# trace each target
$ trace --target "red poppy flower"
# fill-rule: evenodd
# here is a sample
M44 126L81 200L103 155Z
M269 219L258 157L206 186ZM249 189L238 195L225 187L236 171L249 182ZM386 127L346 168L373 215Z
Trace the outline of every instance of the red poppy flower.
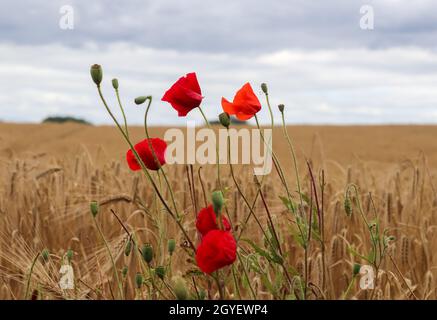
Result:
M250 84L246 83L241 89L237 91L232 103L227 100L223 97L221 102L223 110L229 114L234 115L240 120L247 120L253 117L257 112L261 110L261 105Z
M197 217L196 226L197 230L204 236L210 231L219 229L219 227L217 221L216 214L214 213L213 206L211 205L207 207L200 210ZM229 222L227 218L223 216L222 215L222 220L225 231L227 231L231 230L231 227Z
M195 73L188 73L186 76L182 77L175 83L172 86L164 95L161 100L165 101L170 103L174 109L178 111L178 117L186 116L188 112L195 108L199 107L200 104L203 98L201 95L201 90Z
M236 253L237 247L235 239L230 232L219 230L212 230L204 236L196 252L196 260L197 264L202 271L209 274L234 262L236 258Z
M167 147L167 143L163 140L159 138L151 138L150 140L151 144L156 156L159 163L155 162L155 159L149 145L149 139L145 139L140 142L134 146L134 148L144 163L147 168L151 170L158 170L161 166L165 164L165 152ZM130 169L134 171L142 169L131 149L129 149L126 155L126 158Z

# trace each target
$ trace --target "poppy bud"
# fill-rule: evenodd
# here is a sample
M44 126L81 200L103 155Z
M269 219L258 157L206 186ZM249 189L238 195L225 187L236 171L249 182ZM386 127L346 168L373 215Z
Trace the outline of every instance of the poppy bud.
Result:
M199 300L205 300L206 296L206 291L204 289L200 289L202 290L199 290Z
M168 242L168 251L170 255L171 256L175 250L176 244L175 240L173 239L169 239Z
M42 258L44 262L47 262L49 260L50 254L49 250L46 248L42 250L41 255Z
M212 198L213 208L216 215L219 216L223 206L224 202L223 193L220 191L214 191L212 194Z
M134 100L137 105L143 104L146 100L150 98L149 96L140 96L136 98L134 99L136 100Z
M174 288L174 292L178 300L187 300L188 296L188 294L184 280L182 278L178 277L175 282Z
M129 239L126 244L124 254L125 252L125 256L129 256L131 251L132 245L132 241Z
M219 119L220 123L225 127L228 128L230 124L230 117L228 113L224 112L219 115Z
M166 272L165 267L161 266L157 266L155 269L155 274L162 280L164 279Z
M90 71L91 76L94 82L98 87L102 81L103 73L101 66L97 64L95 64L91 66Z
M261 86L262 91L267 95L268 94L268 90L267 85L266 83L262 83Z
M353 267L353 276L357 276L358 275L360 271L361 265L357 263L355 263Z
M137 273L135 277L135 282L138 289L140 289L142 287L143 281L143 277L141 273Z
M282 114L284 111L285 105L283 104L279 104L278 107L279 110Z
M99 212L99 205L97 201L92 201L90 204L90 208L91 214L94 216L92 217L96 217Z
M126 266L124 266L122 270L122 275L124 279L127 275L128 271L128 267Z
M150 263L153 259L153 249L151 245L149 244L145 244L142 249L142 254L143 258L146 263L150 264Z
M119 87L118 79L114 78L113 80L112 78L112 85L115 90L117 90Z
M344 205L345 211L348 216L351 216L353 212L353 211L350 199L348 195L347 195L344 201Z
M66 256L69 263L71 263L71 261L73 257L74 254L73 250L69 249L68 249L66 253Z

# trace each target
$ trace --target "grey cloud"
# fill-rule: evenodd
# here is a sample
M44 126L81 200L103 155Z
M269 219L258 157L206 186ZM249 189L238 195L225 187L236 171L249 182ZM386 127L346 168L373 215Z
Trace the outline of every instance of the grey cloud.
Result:
M420 0L413 2L406 0L354 0L312 1L302 0L288 1L243 0L237 1L230 0L216 1L194 0L188 1L170 0L138 1L67 1L63 0L49 1L8 1L3 1L0 16L0 40L23 44L44 44L57 42L65 45L80 46L87 42L108 43L122 41L134 43L152 48L212 52L268 52L289 48L339 48L363 47L380 48L408 45L435 48L435 37L437 33L437 4L430 0ZM75 9L76 25L74 31L65 31L58 28L59 8L66 4L71 4ZM364 31L359 28L360 8L364 3L374 6L375 16L375 29L371 31Z

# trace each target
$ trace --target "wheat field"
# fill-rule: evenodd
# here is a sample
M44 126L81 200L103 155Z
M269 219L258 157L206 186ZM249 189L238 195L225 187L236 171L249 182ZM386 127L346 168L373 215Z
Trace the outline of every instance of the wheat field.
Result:
M149 183L143 175L129 170L123 158L128 148L114 127L67 124L22 125L3 123L0 129L0 299L117 299L117 285L106 246L96 231L89 207L90 201L96 200L101 207L97 219L115 261L124 295L128 299L175 299L176 281L182 283L190 298L218 299L219 293L213 282L198 271L182 234L157 200ZM318 187L324 180L323 193L319 192L319 202L323 206L324 226L323 239L311 238L305 251L296 239L294 217L279 198L286 193L274 169L261 186L262 195L253 208L262 225L267 225L269 212L277 229L291 281L287 282L281 265L265 257L266 240L252 218L241 234L238 258L234 265L223 270L223 282L227 299L436 299L436 259L437 240L435 235L437 200L435 185L437 177L437 150L435 146L436 126L292 126L287 128L296 148L303 192L312 198L311 178L306 161L310 164ZM173 165L165 167L183 217L182 222L195 242L199 240L194 223L196 211L205 206L215 186L214 166L197 166ZM360 255L371 252L372 244L369 233L358 212L358 198L368 221L378 218L378 227L392 237L380 265L373 290L360 289L360 275L354 274L354 266L368 264ZM136 282L137 273L146 273L135 248L128 257L125 252L130 233L135 233L138 244L151 243L155 252L152 267L166 266L166 274L160 279L154 277L140 287ZM226 208L233 225L234 234L239 235L248 210L229 174L228 168L223 167L223 183L226 187ZM294 170L282 132L278 126L273 135L273 147L284 169L286 179L296 199ZM249 201L256 198L258 190L249 166L236 167L238 182ZM59 285L61 267L65 262L68 249L72 252L71 262L74 272L74 290L62 290ZM359 194L351 193L352 214L348 215L345 209L345 190L351 184L358 186ZM135 127L130 129L133 142L143 138L143 128ZM169 238L177 240L174 255L169 255L166 244ZM150 128L151 135L161 136L166 128ZM303 205L311 213L314 202ZM50 254L43 259L39 254L45 250ZM302 278L307 282L302 295ZM161 185L165 197L169 197L168 191Z

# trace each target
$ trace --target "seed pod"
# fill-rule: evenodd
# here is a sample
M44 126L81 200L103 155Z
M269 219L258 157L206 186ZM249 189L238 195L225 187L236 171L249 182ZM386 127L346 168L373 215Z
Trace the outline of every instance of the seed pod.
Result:
M206 291L204 289L200 289L199 292L199 299L201 300L205 300L206 296Z
M224 112L219 115L219 120L222 125L226 128L228 128L230 124L230 117L228 113Z
M114 78L113 80L112 78L112 85L115 90L118 90L119 86L118 79Z
M148 264L150 264L153 259L153 249L151 245L149 244L144 244L142 250L142 254L144 261Z
M268 94L268 90L267 85L266 83L262 83L261 86L262 91L267 95Z
M103 73L101 65L95 64L91 66L90 71L90 72L92 79L97 86L99 86L102 81Z
M170 256L174 253L176 246L176 241L173 239L169 239L168 242L168 251L170 255Z
M73 250L69 249L68 249L66 253L66 256L69 263L71 263L71 261L73 257L74 254Z
M44 262L47 262L48 261L50 257L50 253L48 249L46 248L42 250L41 255L42 258Z
M129 239L126 244L124 254L125 252L125 256L128 257L130 255L132 246L132 242L131 239Z
M345 211L348 216L351 216L353 212L352 205L349 197L348 194L345 198L344 203L344 207Z
M124 266L122 270L122 275L124 279L127 275L128 271L128 267L126 266Z
M353 275L354 277L358 275L360 271L361 265L357 263L356 262L353 266Z
M138 97L134 99L136 100L134 100L137 105L143 104L148 98L147 96L140 96Z
M214 191L212 194L212 199L213 207L214 211L217 216L221 214L220 213L222 209L224 203L224 199L223 194L221 191Z
M285 105L283 104L279 104L278 107L279 110L282 114L284 111Z
M137 273L135 277L135 282L138 289L140 289L142 287L143 283L143 277L141 273Z
M90 204L90 208L91 214L94 216L92 217L96 217L99 212L99 205L97 201L92 201Z
M155 269L155 274L162 280L164 279L166 272L166 270L164 266L157 266Z
M188 296L188 292L186 288L185 281L180 277L178 277L175 282L174 288L174 292L178 300L187 300Z

